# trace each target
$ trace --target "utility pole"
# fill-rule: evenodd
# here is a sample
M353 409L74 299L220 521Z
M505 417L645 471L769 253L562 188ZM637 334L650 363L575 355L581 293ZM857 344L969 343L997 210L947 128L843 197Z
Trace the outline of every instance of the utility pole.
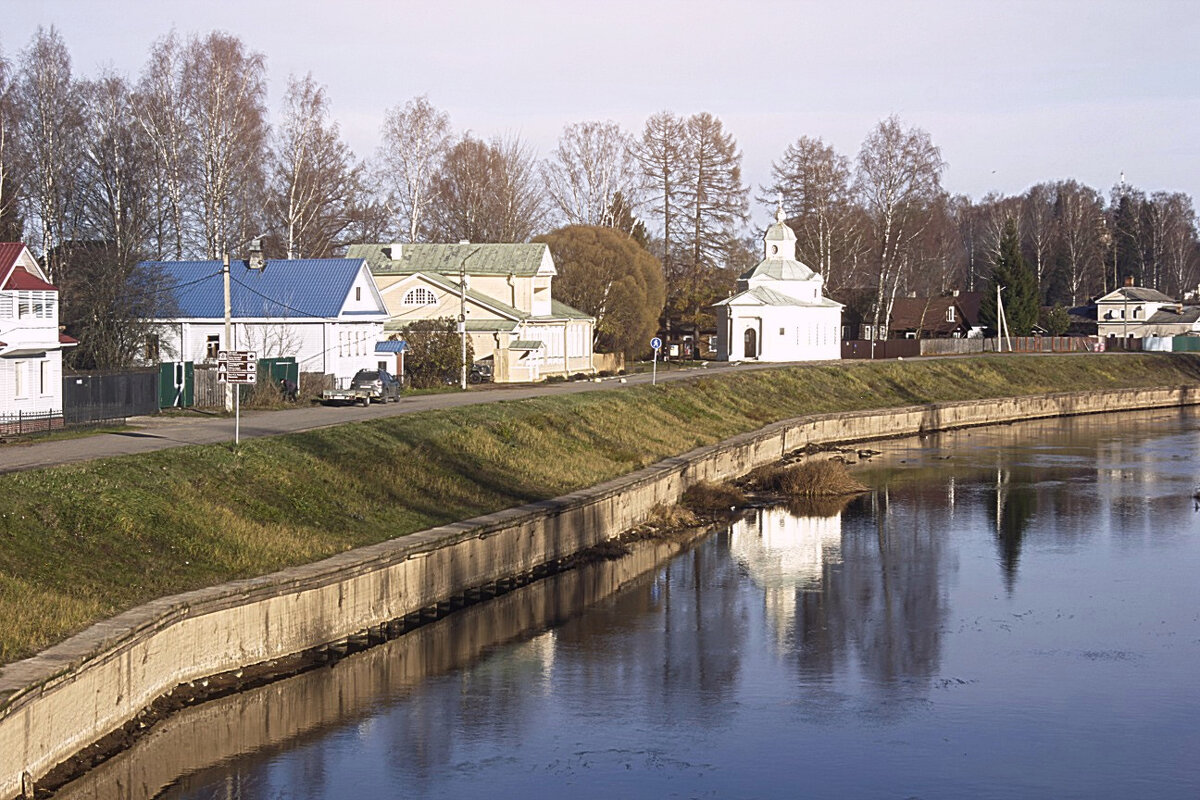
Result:
M232 339L231 306L230 275L230 259L229 252L224 252L222 270L224 297L224 350L230 352L234 349ZM225 409L228 413L233 410L234 388L232 383L227 382L225 388Z
M461 338L461 365L460 386L462 390L466 391L468 382L467 363L466 303L467 279L465 265L467 260L482 248L477 246L460 261L460 311L458 325Z

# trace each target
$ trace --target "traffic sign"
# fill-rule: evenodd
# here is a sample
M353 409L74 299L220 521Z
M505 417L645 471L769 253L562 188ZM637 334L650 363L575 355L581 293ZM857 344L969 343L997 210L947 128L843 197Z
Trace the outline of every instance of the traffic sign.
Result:
M219 351L217 362L218 371L217 376L218 382L253 384L257 382L257 351Z
M650 344L652 348L657 351L662 347L662 342L661 338L657 337L652 337Z

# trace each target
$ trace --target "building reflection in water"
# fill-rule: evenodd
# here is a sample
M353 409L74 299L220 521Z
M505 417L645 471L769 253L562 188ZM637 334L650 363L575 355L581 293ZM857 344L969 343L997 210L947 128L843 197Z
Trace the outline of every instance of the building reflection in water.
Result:
M886 488L854 500L844 513L816 514L781 507L758 510L733 526L730 537L732 553L763 593L763 606L779 652L794 658L805 682L829 683L849 672L866 676L883 693L922 691L924 684L938 672L942 630L948 612L945 580L954 567L945 545L954 511L943 485L924 495L918 491L895 502Z

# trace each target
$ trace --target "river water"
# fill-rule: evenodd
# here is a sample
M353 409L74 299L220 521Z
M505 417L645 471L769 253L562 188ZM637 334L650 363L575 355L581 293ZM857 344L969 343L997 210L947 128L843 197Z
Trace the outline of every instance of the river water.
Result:
M844 505L756 510L671 557L664 547L644 547L633 558L550 579L457 614L328 668L182 712L127 752L59 792L61 797L178 798L620 797L1077 798L1200 797L1200 512L1193 497L1199 478L1200 414L1165 410L1040 422L872 444L881 454L853 469L873 491Z

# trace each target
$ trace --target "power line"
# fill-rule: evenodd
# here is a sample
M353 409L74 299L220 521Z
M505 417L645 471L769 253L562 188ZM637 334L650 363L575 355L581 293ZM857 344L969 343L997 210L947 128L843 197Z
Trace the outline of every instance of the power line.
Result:
M294 308L287 304L266 295L247 285L231 274L230 280L255 295L281 308L295 313L301 316L320 319L324 319L324 316Z

